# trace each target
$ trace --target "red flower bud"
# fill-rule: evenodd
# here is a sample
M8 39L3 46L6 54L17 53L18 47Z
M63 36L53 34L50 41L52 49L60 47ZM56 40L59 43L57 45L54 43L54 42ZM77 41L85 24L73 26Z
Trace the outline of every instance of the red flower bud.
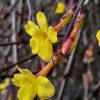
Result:
M71 47L74 41L72 41L69 37L63 44L61 49L62 53L62 54L66 55L65 54L69 53Z

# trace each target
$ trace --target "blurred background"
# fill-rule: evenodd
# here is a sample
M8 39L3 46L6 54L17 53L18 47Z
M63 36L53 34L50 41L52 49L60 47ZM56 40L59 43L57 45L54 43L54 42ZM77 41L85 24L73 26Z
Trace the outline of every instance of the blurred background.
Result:
M15 66L17 64L21 66L22 68L26 68L30 70L34 73L37 73L45 64L39 57L35 55L33 56L31 52L31 49L29 45L29 41L30 37L25 31L23 26L26 24L29 19L32 19L35 23L36 21L36 14L38 11L42 11L46 15L47 19L49 25L56 25L64 14L75 5L79 5L77 4L82 0L0 0L0 100L17 100L17 94L18 88L14 86L11 80L14 74L14 73L18 73L18 72ZM61 63L59 62L51 72L47 76L51 81L54 85L56 89L56 93L55 94L51 99L52 100L100 100L100 48L98 45L96 38L96 34L97 32L100 28L100 0L84 0L84 2L82 6L82 10L84 17L84 24L82 30L81 30L77 39L77 44L75 49L68 55L63 57ZM64 10L60 13L55 12L56 9L59 2L63 2ZM58 34L60 39L61 38L65 36L67 30L67 26L65 26ZM58 44L54 45L54 50L56 50ZM35 100L39 100L38 96L37 98L36 96ZM31 9L31 12L28 10Z

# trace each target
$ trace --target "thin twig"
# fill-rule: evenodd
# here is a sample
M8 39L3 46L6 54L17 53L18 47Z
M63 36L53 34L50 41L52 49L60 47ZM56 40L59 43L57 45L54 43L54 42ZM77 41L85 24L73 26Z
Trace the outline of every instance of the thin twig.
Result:
M0 46L7 46L14 45L18 45L22 43L23 42L11 42L7 43L0 43Z
M3 31L3 32L0 33L0 39L2 37L4 33L8 31L11 26L11 24L10 24L7 26L6 27Z
M57 5L60 0L55 0L55 4L54 5L51 9L51 11L48 16L49 21L53 18L54 14L53 14L55 9Z
M85 0L81 0L80 2L79 0L79 3L73 16L72 20L69 25L67 29L66 35L64 40L69 37L70 33L71 30L74 24L74 22L81 8L83 4L83 1Z
M23 17L22 12L23 8L24 4L23 5L23 0L20 0L18 4L18 12L20 15L19 17L18 15L17 27L16 31L17 29L17 33L19 33L22 27L22 22L21 24L22 20L22 15Z
M79 31L79 35L77 39L76 47L70 55L69 60L65 68L64 75L64 76L68 75L71 69L72 62L74 57L75 53L78 43L79 37L80 37L80 33ZM65 87L66 79L64 78L61 83L61 84L57 98L57 100L61 100L64 88Z
M92 91L88 96L88 100L90 100L94 92L99 88L100 88L100 81L93 87Z
M15 11L16 10L13 10L12 14L11 18L12 17L11 25L12 33L11 40L12 42L16 42L16 20L15 16L16 18ZM13 45L12 50L13 50L12 53L13 53L12 57L13 63L16 63L17 61L17 46L15 45ZM15 0L11 0L11 4L12 6L16 4Z
M35 55L33 55L29 57L17 62L18 63L11 64L13 65L7 66L7 67L0 70L1 73L5 72L14 67L17 65L21 64L29 60L34 58L35 57L37 56Z
M16 6L19 0L16 0L16 1L12 6L8 13L7 12L4 16L0 17L0 20L4 19L2 18L7 18L11 13Z
M31 20L32 18L32 12L31 7L30 0L27 0L27 3L29 12L29 16L28 20Z

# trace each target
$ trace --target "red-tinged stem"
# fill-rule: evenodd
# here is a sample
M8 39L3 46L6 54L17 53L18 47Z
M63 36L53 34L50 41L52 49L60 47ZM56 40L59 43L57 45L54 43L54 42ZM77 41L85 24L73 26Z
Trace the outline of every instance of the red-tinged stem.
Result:
M63 16L58 24L54 26L55 31L59 32L66 24L69 23L73 14L73 11L75 11L76 7L77 7L77 5L74 5L75 6L62 16ZM66 22L67 17L70 20ZM70 19L69 18L70 18Z
M49 63L40 71L36 74L34 75L39 76L46 76L54 66L57 62L57 61L61 55L61 50L59 48L57 51L53 56Z
M67 40L63 43L62 48L62 52L64 55L68 53L69 53L70 50L72 46L76 39L78 33L81 27L82 22L83 20L83 16L81 15L80 14L77 18L76 23L75 21L74 26L72 30L68 39L65 39Z
M83 17L82 16L78 16L73 28L74 27L67 41L67 45L65 44L66 46L68 47L65 49L65 53L67 51L67 54L69 51L72 45L73 45L73 43L75 41L77 35L80 29L81 22L83 20ZM44 76L47 75L54 66L55 64L61 55L61 50L60 49L54 54L54 56L52 57L52 60L41 71L36 74L36 76ZM68 46L67 46L68 45Z
M80 30L83 19L83 16L82 15L78 15L78 16L74 25L74 28L71 33L69 37L71 40L75 41L76 38L79 31Z
M61 19L59 23L58 24L54 26L55 31L59 32L67 23L69 23L73 14L73 11L71 10L69 10ZM66 22L66 20L67 20L67 21Z
M75 4L72 9L74 12L76 10L77 6L76 4Z
M70 34L70 32L73 26L75 20L79 12L80 11L83 4L84 0L80 0L74 14L72 20L69 25L67 30L66 35L64 40L66 40L66 38L68 38Z

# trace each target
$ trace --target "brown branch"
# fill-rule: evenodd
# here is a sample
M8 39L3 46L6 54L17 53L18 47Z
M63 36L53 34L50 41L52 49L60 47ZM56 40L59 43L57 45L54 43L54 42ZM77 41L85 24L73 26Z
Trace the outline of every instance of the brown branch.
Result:
M32 12L30 0L27 0L27 3L29 12L29 16L28 20L32 20Z
M69 37L70 33L71 30L74 24L75 20L77 16L80 11L83 4L84 0L80 0L74 14L72 20L69 25L67 29L66 35L64 40Z
M29 60L34 58L35 57L37 56L35 55L31 55L31 56L24 59L20 61L18 61L18 62L6 67L6 68L1 69L0 72L1 73L5 72L9 70L17 65L21 64Z
M19 0L16 0L16 1L9 11L10 12L8 12L2 16L1 15L0 20L4 19L2 18L7 18L9 16L16 6Z
M7 43L0 43L0 46L5 46L14 45L18 45L22 43L23 42L11 42Z
M35 75L37 76L46 76L54 66L57 62L59 58L61 55L61 50L59 48L56 53L55 52L52 58L48 64L40 71Z

